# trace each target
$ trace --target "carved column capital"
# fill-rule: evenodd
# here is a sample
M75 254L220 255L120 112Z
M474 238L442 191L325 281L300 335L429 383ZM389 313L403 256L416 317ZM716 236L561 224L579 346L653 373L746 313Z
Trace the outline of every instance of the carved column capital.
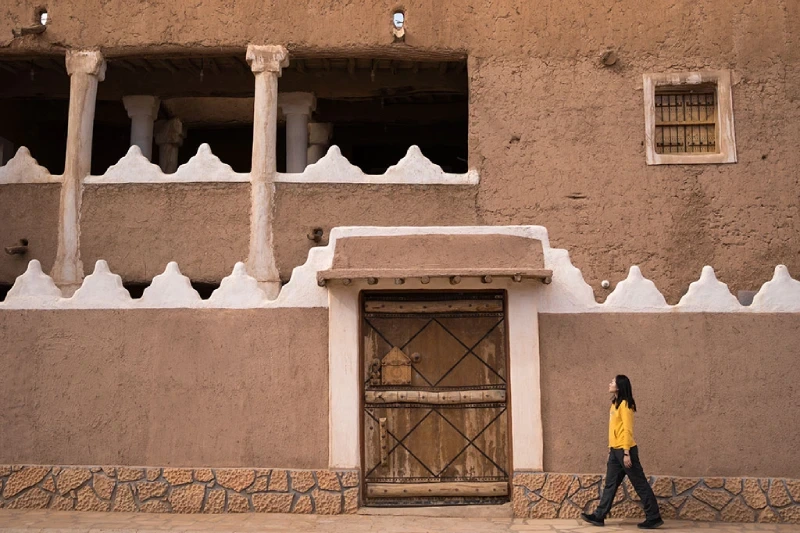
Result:
M250 66L253 73L272 72L280 76L282 69L289 65L289 54L285 47L277 45L255 45L249 44L247 50L246 55L246 59Z
M82 73L94 76L100 81L104 80L106 69L106 63L101 52L94 50L68 50L66 53L66 68L67 72L70 76L76 73Z

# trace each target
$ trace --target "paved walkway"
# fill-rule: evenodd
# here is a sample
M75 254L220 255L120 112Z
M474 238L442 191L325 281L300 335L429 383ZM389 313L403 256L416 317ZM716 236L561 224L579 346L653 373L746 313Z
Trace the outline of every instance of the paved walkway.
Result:
M81 531L94 533L109 532L159 532L163 531L196 532L206 531L214 532L355 533L367 532L382 533L488 533L522 531L534 531L556 533L588 533L638 531L635 521L608 520L605 528L601 529L572 520L539 520L500 518L448 518L352 515L348 516L284 515L279 514L209 515L145 514L4 510L0 509L0 533L64 533ZM668 521L659 531L718 533L800 532L800 525L698 523L675 521Z

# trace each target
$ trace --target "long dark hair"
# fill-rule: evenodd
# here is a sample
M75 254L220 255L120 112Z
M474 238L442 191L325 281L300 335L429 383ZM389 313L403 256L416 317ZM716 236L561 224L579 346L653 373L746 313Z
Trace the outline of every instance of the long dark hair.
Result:
M628 377L624 375L616 375L615 381L618 391L614 400L615 406L618 409L623 401L625 401L631 410L636 411L636 404L632 392L632 386Z

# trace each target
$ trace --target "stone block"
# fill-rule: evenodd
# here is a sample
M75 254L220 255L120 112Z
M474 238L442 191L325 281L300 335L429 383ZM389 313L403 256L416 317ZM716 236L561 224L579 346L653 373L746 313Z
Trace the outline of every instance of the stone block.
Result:
M117 512L133 512L137 510L137 507L133 495L132 487L128 484L121 484L117 489L114 497L113 506L113 510Z
M169 505L163 500L150 500L143 503L140 509L142 512L153 513L169 513L170 509Z
M763 523L777 523L781 522L781 518L779 514L772 509L768 507L760 511L758 518L758 522Z
M155 498L165 496L169 485L165 482L149 482L145 481L136 483L136 492L140 502Z
M554 519L558 517L559 505L554 504L546 500L542 499L531 506L528 514L530 518L539 519Z
M40 482L49 472L49 468L43 467L26 467L12 473L5 483L2 494L3 498L8 499L18 494L24 490L33 486Z
M118 467L116 472L118 480L124 482L138 481L144 477L144 470L140 469L125 467Z
M692 493L693 497L709 505L715 509L720 510L722 509L731 501L732 497L729 493L723 490L714 490L701 486L695 489Z
M37 487L35 487L28 490L6 505L8 509L45 509L50 502L51 494L48 492Z
M54 480L52 476L49 476L45 478L45 479L42 483L41 487L45 490L49 491L50 492L55 492L56 490L55 484Z
M783 522L788 523L796 524L800 524L800 505L796 505L794 506L788 507L780 510L779 512Z
M579 491L581 487L580 482L575 476L570 484L567 494L568 498L569 497L573 495Z
M672 520L677 519L678 514L676 509L670 505L660 502L659 507L662 518L666 520Z
M684 506L680 509L679 518L684 520L703 521L714 521L717 517L717 513L709 506L693 498L689 498Z
M342 486L346 488L358 487L360 483L360 474L355 471L347 471L345 472L341 472L340 477Z
M800 480L784 480L787 489L795 503L800 504Z
M92 485L96 494L101 498L106 500L111 499L115 485L115 481L102 474L94 473L92 481Z
M341 490L341 485L337 476L335 472L328 470L323 470L315 472L317 479L319 488L324 490L337 491Z
M214 475L211 469L196 469L193 471L194 479L197 481L204 482L208 482L214 480Z
M163 477L173 487L187 484L192 482L193 478L193 473L191 469L181 468L163 468Z
M116 467L105 466L103 468L102 466L102 471L108 476L114 478L112 477L116 477Z
M225 489L213 489L209 491L203 511L204 513L215 514L225 513L226 492Z
M644 518L644 513L640 505L630 500L626 500L619 504L613 506L609 514L609 517L614 518Z
M147 468L145 474L147 481L155 481L160 477L161 473L161 469L159 468Z
M268 488L269 492L288 492L288 473L284 470L273 470L273 471L270 477Z
M296 514L311 514L313 511L312 501L310 496L306 495L304 496L300 496L295 505L292 512Z
M49 508L53 510L66 511L70 511L74 509L74 499L70 497L54 494Z
M755 517L755 512L750 508L739 498L736 498L728 504L720 513L721 520L728 522L753 522Z
M514 518L527 518L529 509L531 503L525 494L526 490L523 486L513 486L512 497L512 505Z
M704 484L709 488L714 489L723 488L726 479L717 477L715 478L704 478Z
M578 478L582 488L590 487L598 483L602 480L603 476L601 475L579 475Z
M231 513L244 513L250 511L250 506L247 497L243 495L236 492L231 492L229 491L227 495L228 499L228 504L227 511Z
M290 471L290 481L292 490L303 493L308 491L316 485L312 471Z
M293 499L293 495L288 493L259 493L253 494L252 499L254 508L256 512L279 513L288 513L290 512Z
M762 509L767 505L766 497L756 479L745 479L743 483L743 489L742 493L745 503L750 507L757 510Z
M77 502L75 506L75 510L80 511L91 511L95 512L108 511L110 510L110 503L99 499L93 490L87 485L78 490L77 495Z
M558 514L558 518L567 519L578 519L582 510L573 504L568 501L562 504L559 510Z
M90 479L93 476L89 469L77 468L66 468L58 475L57 484L58 492L62 495L78 488Z
M666 477L659 477L654 480L651 487L654 493L657 497L669 497L673 496L673 484L671 479Z
M547 474L541 473L534 473L523 472L519 473L515 473L513 477L513 485L522 486L533 492L542 489L547 479Z
M570 500L582 509L586 508L587 504L595 500L599 500L599 495L598 488L595 486L591 487L582 489L572 496L571 495Z
M266 492L268 485L268 477L258 477L252 485L247 489L247 493L251 494L257 492Z
M734 495L739 495L742 491L742 478L726 478L724 485L725 490L729 491Z
M792 503L791 499L783 480L777 479L772 479L767 495L769 504L774 507L783 507Z
M545 482L540 492L540 495L547 500L560 504L565 499L571 483L573 479L573 475L563 474L548 474Z
M354 514L358 511L359 503L359 488L352 488L344 490L344 514Z
M673 482L676 496L688 491L696 486L699 482L699 480L694 478L687 478L677 477L673 479Z
M201 485L190 485L183 486L173 489L168 499L173 511L177 513L195 513L200 512L205 494L205 487Z
M4 465L0 466L0 477L4 477L10 475L12 471L12 469L10 465Z
M216 469L216 482L221 486L235 491L240 492L252 485L255 479L255 474L254 470L242 469Z
M332 515L342 514L342 497L340 493L324 491L316 488L312 493L315 510L317 514Z

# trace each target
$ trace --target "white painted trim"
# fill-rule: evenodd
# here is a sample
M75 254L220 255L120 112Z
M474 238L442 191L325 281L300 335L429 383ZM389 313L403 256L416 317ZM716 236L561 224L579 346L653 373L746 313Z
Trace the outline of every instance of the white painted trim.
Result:
M39 164L31 155L27 147L21 146L13 157L7 161L5 165L0 166L0 185L5 184L57 183L61 183L63 176L59 175L51 175L47 169Z

